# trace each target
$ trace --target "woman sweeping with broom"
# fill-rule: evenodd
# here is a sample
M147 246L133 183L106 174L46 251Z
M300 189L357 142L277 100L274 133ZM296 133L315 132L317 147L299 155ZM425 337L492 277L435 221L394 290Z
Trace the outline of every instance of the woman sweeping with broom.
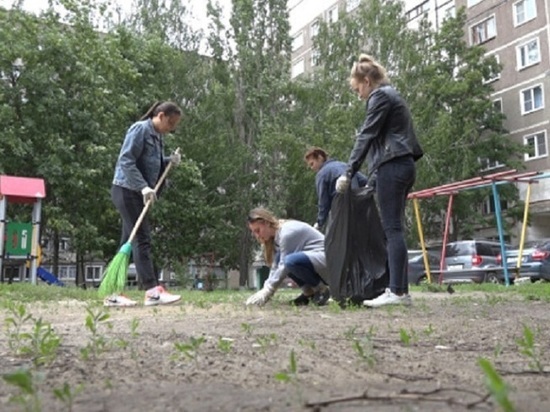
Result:
M164 171L172 165L179 165L181 158L178 150L168 157L164 156L162 135L174 131L181 119L181 109L173 102L156 102L142 118L128 129L116 164L111 194L112 200L122 219L121 253L126 263L117 265L114 259L107 269L100 290L115 290L119 287L113 287L113 279L119 278L118 284L125 284L128 259L131 244L131 251L136 268L140 286L146 290L144 304L146 306L169 304L180 300L181 296L168 293L159 283L155 272L151 254L151 229L146 213L151 204L157 199L157 186L161 186L166 175ZM117 307L135 306L137 302L120 294L112 294L104 300L104 306ZM113 273L122 270L123 274Z

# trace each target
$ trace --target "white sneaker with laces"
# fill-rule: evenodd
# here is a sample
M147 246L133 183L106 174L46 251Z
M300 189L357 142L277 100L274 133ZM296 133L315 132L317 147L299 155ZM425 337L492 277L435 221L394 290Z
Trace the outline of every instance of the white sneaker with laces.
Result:
M384 293L376 298L371 300L367 300L363 301L363 305L369 307L378 307L388 305L405 305L407 306L412 304L412 297L408 294L404 294L400 296L394 293L388 288L386 288Z
M147 306L152 306L170 304L178 301L181 299L181 295L177 295L168 293L162 286L157 286L146 291L144 305Z
M135 306L137 305L137 301L135 301L123 295L120 295L114 294L104 299L104 306L109 307L130 307Z

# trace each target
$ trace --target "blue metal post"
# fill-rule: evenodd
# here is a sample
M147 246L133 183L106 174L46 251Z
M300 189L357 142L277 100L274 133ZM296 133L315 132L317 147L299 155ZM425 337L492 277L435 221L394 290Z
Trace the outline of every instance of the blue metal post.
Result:
M506 248L504 238L500 200L497 185L494 180L491 185L494 200L495 212L495 216L497 224L499 239L501 247L502 264L504 273L505 283L506 287L510 285L508 270L506 262Z

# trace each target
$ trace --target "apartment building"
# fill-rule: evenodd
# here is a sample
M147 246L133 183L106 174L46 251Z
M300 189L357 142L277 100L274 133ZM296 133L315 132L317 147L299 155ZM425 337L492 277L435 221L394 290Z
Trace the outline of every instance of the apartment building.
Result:
M427 16L436 31L446 17L453 16L460 7L466 7L467 23L464 29L466 42L471 45L480 44L504 66L501 73L493 79L487 79L495 89L492 95L494 103L506 116L504 125L509 132L509 137L530 148L523 156L523 165L526 171L537 171L550 174L549 143L550 126L550 0L525 0L513 1L491 0L405 0L405 11L409 27L416 28L423 17ZM339 14L352 12L362 0L290 0L289 5L291 32L293 39L292 78L314 69L316 62L312 41L321 20L329 22L337 21ZM550 237L550 178L540 180L531 186L530 205L530 225L527 229L527 239ZM495 229L486 228L478 234L482 237L492 237L496 235ZM527 184L517 184L522 201L526 198ZM497 163L487 165L486 171L497 171L503 166ZM518 224L515 235L519 237L521 228ZM487 212L491 213L491 205L488 201Z

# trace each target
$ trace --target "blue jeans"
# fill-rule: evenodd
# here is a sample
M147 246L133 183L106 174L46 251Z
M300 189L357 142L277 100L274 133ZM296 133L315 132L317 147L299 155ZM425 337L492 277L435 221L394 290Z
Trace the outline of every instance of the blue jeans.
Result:
M295 252L284 257L284 266L289 271L288 275L299 287L308 286L314 287L323 281L319 274L315 270L308 256L303 252Z
M408 293L408 268L407 249L403 225L407 196L415 181L416 173L414 159L410 156L396 158L378 167L376 184L377 198L379 206L381 221L387 243L386 247L388 258L389 280L389 287L392 292L398 294Z

